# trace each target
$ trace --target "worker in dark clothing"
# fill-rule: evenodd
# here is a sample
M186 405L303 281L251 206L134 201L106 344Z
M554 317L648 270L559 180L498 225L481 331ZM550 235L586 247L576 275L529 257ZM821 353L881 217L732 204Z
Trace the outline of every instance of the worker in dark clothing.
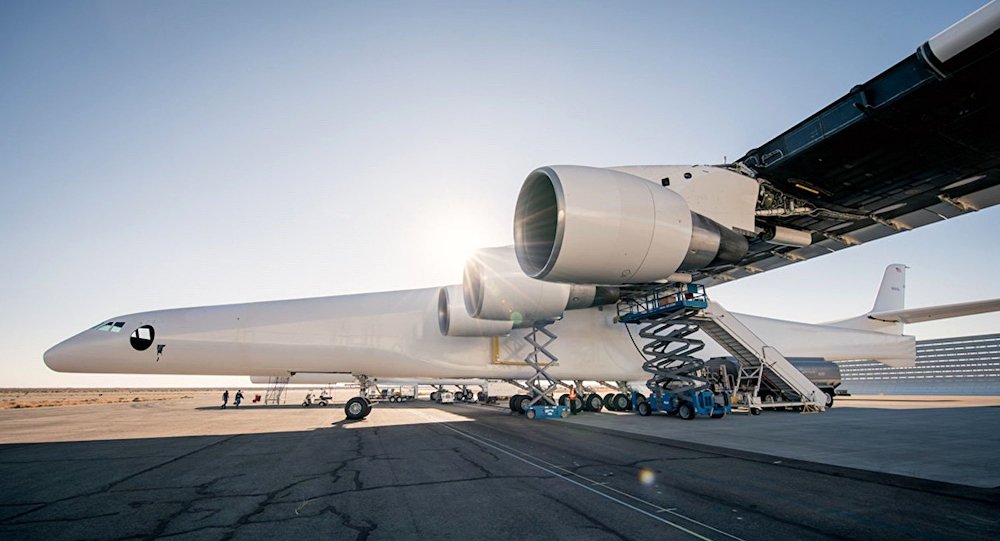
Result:
M239 406L242 401L244 397L241 390L238 390L238 391L235 396L234 401L235 407L239 407Z
M223 409L227 408L227 404L229 399L229 393L228 389L224 391L223 396L223 403L221 407Z

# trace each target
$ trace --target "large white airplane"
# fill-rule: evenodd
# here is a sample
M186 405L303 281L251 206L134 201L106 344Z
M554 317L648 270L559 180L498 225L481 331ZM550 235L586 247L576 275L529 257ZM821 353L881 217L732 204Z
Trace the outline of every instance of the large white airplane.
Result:
M921 45L914 54L735 162L718 166L542 167L528 174L515 207L514 246L482 249L466 264L464 284L416 290L153 311L115 317L58 344L43 355L52 370L71 372L185 374L265 376L303 372L350 375L363 381L373 378L468 378L526 380L539 373L519 359L528 347L524 337L545 324L560 337L546 349L560 359L546 373L559 380L635 381L649 378L637 349L650 342L634 336L615 307L663 290L667 283L709 286L756 274L1000 203L1000 99L995 73L1000 66L1000 6L993 1ZM813 325L734 314L745 327L785 357L821 357L829 360L874 359L897 365L914 361L914 338L902 334L901 323L996 310L996 300L912 311L902 308L903 266L890 266L873 311L845 321ZM349 417L365 417L370 408L354 400L346 406Z

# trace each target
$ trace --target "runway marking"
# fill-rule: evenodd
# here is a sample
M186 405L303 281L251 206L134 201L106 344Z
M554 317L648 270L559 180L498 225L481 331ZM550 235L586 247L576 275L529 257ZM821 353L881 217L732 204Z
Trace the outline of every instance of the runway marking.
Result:
M600 484L586 477L532 455L482 436L476 436L448 425L443 421L431 418L420 411L419 415L434 424L441 424L443 428L450 430L462 436L494 449L536 468L618 504L704 541L712 541L711 539L662 517L639 508L627 502L605 493L573 479L568 476L531 461L519 455L524 455L547 465L594 484ZM656 512L667 512L717 533L738 541L746 541L738 537L671 510L658 506L640 498L605 485L602 486L606 489L640 502L657 510Z

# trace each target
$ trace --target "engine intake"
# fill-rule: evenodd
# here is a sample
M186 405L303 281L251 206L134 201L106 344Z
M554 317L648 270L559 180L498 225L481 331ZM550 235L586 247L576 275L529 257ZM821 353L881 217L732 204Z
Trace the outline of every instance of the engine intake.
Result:
M643 178L622 171L578 166L552 166L537 169L528 176L521 189L515 209L514 233L516 257L524 273L533 278L554 282L582 284L626 284L651 282L665 278L679 270L694 270L738 262L749 248L745 237L701 214L692 211L679 193Z
M438 303L438 316L439 328L442 335L456 337L481 337L502 336L508 334L514 325L511 321L479 319L469 316L465 309L462 289L460 285L445 286L439 290Z

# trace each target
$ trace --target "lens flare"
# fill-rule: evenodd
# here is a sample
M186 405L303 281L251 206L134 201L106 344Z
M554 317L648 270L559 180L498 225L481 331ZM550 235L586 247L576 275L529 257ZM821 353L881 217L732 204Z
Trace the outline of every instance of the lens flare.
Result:
M655 482L656 476L654 471L648 468L643 468L639 471L638 478L641 483L646 486L652 486Z

